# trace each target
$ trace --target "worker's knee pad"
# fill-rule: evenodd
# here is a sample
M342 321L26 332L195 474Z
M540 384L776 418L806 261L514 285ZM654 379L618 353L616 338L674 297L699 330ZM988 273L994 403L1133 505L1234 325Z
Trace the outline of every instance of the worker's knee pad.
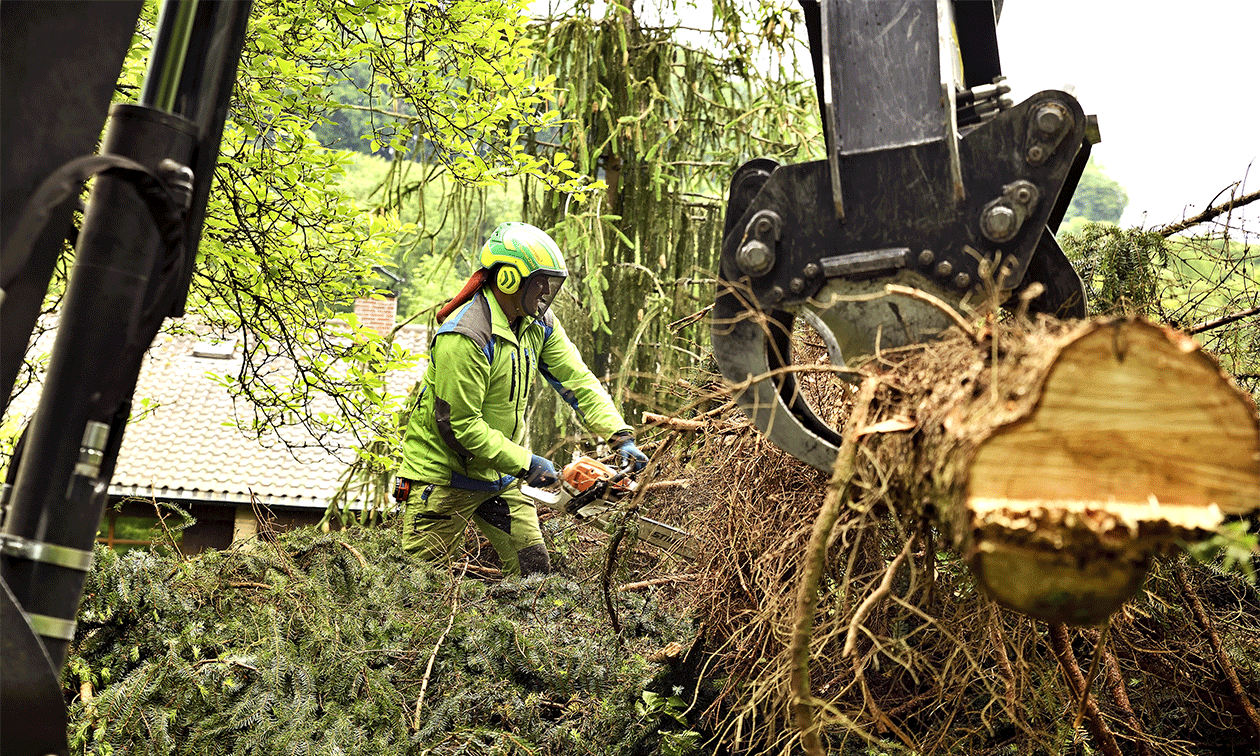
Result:
M547 573L551 572L549 555L544 544L535 544L519 550L517 554L521 576L524 577L532 574Z
M512 531L512 519L509 505L503 498L496 496L480 504L475 511L475 514L488 524L509 535Z

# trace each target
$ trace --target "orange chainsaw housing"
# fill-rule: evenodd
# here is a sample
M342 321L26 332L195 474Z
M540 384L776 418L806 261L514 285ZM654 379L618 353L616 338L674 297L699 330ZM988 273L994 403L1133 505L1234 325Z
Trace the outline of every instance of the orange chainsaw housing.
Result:
M616 471L607 465L588 457L584 456L564 467L561 473L561 478L566 486L576 493L583 493L598 481L611 479L616 475ZM613 486L614 493L618 495L630 490L629 481L624 479Z

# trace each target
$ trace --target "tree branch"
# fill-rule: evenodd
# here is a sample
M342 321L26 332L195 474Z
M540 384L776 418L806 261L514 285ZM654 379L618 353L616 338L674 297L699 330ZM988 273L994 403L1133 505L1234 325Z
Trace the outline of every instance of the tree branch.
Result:
M1230 314L1213 320L1201 322L1187 329L1187 333L1192 334L1196 334L1212 330L1255 315L1260 314L1260 307L1253 307L1248 309Z
M1194 226L1211 220L1234 209L1250 204L1260 198L1260 190L1231 200L1222 204L1210 207L1197 215L1177 223L1166 225L1159 229L1157 233L1166 238Z
M1062 623L1050 624L1048 634L1049 644L1062 670L1074 697L1083 704L1087 726L1100 750L1107 756L1123 756L1112 733L1106 724L1096 703L1089 695L1089 683L1081 672L1072 649L1066 625Z

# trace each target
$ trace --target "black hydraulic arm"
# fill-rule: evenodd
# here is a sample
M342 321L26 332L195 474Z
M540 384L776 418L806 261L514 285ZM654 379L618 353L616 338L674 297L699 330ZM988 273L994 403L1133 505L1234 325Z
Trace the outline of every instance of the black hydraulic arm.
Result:
M58 316L56 337L35 413L24 433L4 489L0 555L0 610L3 614L4 655L0 663L0 751L16 755L66 752L60 672L75 631L76 614L143 356L165 316L182 312L251 3L165 0L140 102L113 105L99 154L90 155L138 18L139 2L4 2L3 146L4 224L4 402L9 395L68 226L80 183L96 176L75 242L74 264ZM47 66L61 73L51 81L39 75Z

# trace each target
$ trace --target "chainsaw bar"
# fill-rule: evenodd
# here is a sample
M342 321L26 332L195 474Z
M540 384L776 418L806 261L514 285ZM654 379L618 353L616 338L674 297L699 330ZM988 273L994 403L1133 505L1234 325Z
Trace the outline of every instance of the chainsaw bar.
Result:
M526 496L555 511L570 515L580 523L593 526L610 535L615 534L618 526L618 517L625 513L618 506L618 502L605 499L597 499L573 508L568 505L578 500L565 491L549 491L522 484L521 492ZM637 536L640 540L693 563L698 559L694 536L685 530L637 514L634 518L637 524Z

